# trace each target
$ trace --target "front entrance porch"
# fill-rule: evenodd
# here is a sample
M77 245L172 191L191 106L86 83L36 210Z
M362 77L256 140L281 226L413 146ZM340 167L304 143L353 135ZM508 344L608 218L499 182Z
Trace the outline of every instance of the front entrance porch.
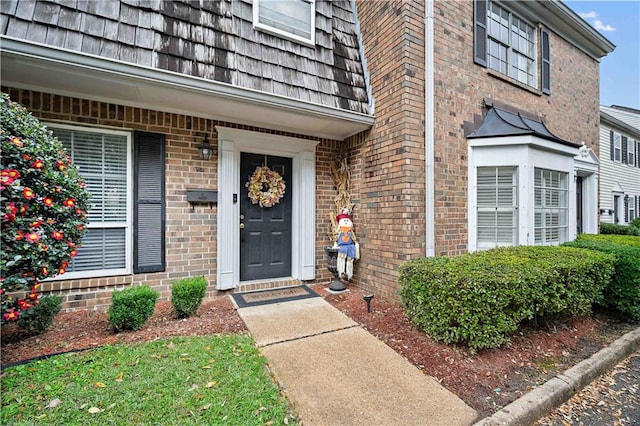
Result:
M256 280L268 279L270 283L266 288L275 288L272 282L295 280L311 280L315 278L315 148L318 141L216 126L218 145L218 198L217 237L217 290L254 287ZM285 195L282 200L283 204L263 208L250 204L245 184L251 171L264 162L265 155L268 163L276 167L279 173L287 168Z

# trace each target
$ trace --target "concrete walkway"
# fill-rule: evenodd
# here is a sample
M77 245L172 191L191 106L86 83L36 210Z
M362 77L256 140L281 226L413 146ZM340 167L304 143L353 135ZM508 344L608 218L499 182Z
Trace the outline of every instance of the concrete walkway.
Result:
M408 361L321 298L308 299L237 309L261 349L277 379L305 425L472 425L478 414L455 395L421 372Z

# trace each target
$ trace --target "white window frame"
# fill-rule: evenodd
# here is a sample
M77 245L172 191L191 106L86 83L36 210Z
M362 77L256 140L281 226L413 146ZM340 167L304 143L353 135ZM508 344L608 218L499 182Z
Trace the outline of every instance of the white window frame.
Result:
M95 228L99 229L108 228L125 228L125 268L102 270L89 270L73 272L67 272L50 280L63 280L87 278L127 275L132 273L133 255L132 245L133 233L132 227L133 221L133 171L132 163L133 159L132 140L132 133L127 131L63 124L51 122L46 124L49 129L56 129L115 135L126 137L127 148L126 181L127 188L126 195L127 199L126 220L125 222L94 225L89 221L87 225L88 229Z
M627 223L629 223L634 220L637 216L636 217L635 204L635 198L633 195L629 195L627 199L627 216L628 220Z
M534 182L540 172L542 174L541 185L534 183L534 191L536 201L534 204L534 215L542 215L541 225L537 226L534 222L534 241L536 245L558 245L569 240L569 177L569 173L561 171L535 167L534 172L535 175ZM558 215L558 225L547 225L547 219L554 215ZM551 180L553 183L553 176L559 177L559 185L555 186L549 183L547 179L549 172L551 175ZM546 201L554 197L554 193L557 197L558 201L558 205L549 205ZM558 236L557 240L549 238L549 234L555 230ZM541 234L541 238L538 240L538 230ZM539 198L541 204L536 203Z
M635 161L635 141L629 138L627 140L627 164L634 166Z
M308 17L309 21L309 37L304 37L293 32L265 23L260 21L260 9L264 3L268 3L268 0L254 0L253 5L253 24L254 28L271 34L280 37L287 39L312 47L315 45L315 4L316 0L282 0L282 1L302 3L308 5L310 16ZM282 15L282 22L286 22L286 16Z
M622 136L620 133L614 132L614 141L613 145L614 153L613 157L615 162L621 163L622 161Z
M539 88L538 74L539 62L537 27L503 6L500 2L492 1L488 3L487 12L487 66L494 71L504 74L530 87ZM530 29L532 38L524 37L525 43L531 43L530 50L528 53L518 45L513 29L515 23L522 24ZM506 34L498 36L492 35L492 27L497 24L501 29L505 29L503 23L495 21L492 11L494 7L500 8L501 16L504 11L508 16L506 26ZM500 48L506 49L505 59L491 54L492 50L492 45L496 45ZM525 60L531 61L531 71L516 65L516 58L525 58ZM496 67L492 64L495 59L506 66L506 71L500 66Z
M476 237L478 249L488 249L498 247L517 245L518 241L518 203L519 199L518 190L518 166L482 166L477 168L476 173L476 196L477 232ZM493 169L495 172L495 185L484 187L490 189L495 189L497 202L493 205L481 205L478 195L479 190L481 186L478 178L480 169ZM494 237L493 241L481 241L480 235L481 231L480 219L481 213L490 213L495 213L496 223L493 229L494 233ZM498 236L500 228L504 229L507 227L501 227L497 221L499 213L511 213L512 217L511 235L511 242L507 243L503 242L498 242ZM499 204L500 189L512 188L512 194L511 207L504 204ZM501 171L510 171L512 180L510 184L499 184L498 177Z
M477 180L476 171L478 167L495 166L518 166L518 236L517 245L535 245L534 170L540 168L568 173L568 197L567 240L573 240L576 235L576 195L576 186L574 180L576 173L576 162L575 157L579 152L578 148L553 142L530 135L524 136L510 136L491 138L476 138L468 140L468 174L469 178L468 193L468 251L480 250L477 240ZM589 205L594 206L598 197L596 192L598 185L595 173L597 166L585 163L581 165L581 173L589 177L587 186ZM589 223L592 230L598 226Z

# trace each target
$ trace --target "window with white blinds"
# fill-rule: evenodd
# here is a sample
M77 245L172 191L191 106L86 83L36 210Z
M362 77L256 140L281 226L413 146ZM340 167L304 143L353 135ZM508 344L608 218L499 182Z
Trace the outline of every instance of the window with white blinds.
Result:
M254 25L258 28L307 43L314 43L315 21L315 0L254 0Z
M518 209L517 180L517 167L478 167L477 172L477 240L478 248L488 248L513 245L517 245Z
M86 272L91 271L93 276L98 271L109 274L126 272L129 246L128 241L130 233L129 171L130 135L123 132L97 131L92 129L56 128L52 126L51 129L56 137L60 140L85 180L86 186L91 195L87 231L77 255L72 261L67 269L66 278L77 276L87 276Z
M534 172L535 224L535 245L544 245L559 244L567 241L568 231L568 173L544 169L536 168Z

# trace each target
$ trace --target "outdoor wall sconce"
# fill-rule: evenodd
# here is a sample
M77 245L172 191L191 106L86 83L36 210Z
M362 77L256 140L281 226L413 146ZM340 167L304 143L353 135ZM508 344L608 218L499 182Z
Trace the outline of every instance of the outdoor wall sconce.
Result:
M207 161L211 159L212 155L214 152L214 150L210 143L208 139L208 135L206 134L205 133L202 143L199 147L199 154L201 159Z

